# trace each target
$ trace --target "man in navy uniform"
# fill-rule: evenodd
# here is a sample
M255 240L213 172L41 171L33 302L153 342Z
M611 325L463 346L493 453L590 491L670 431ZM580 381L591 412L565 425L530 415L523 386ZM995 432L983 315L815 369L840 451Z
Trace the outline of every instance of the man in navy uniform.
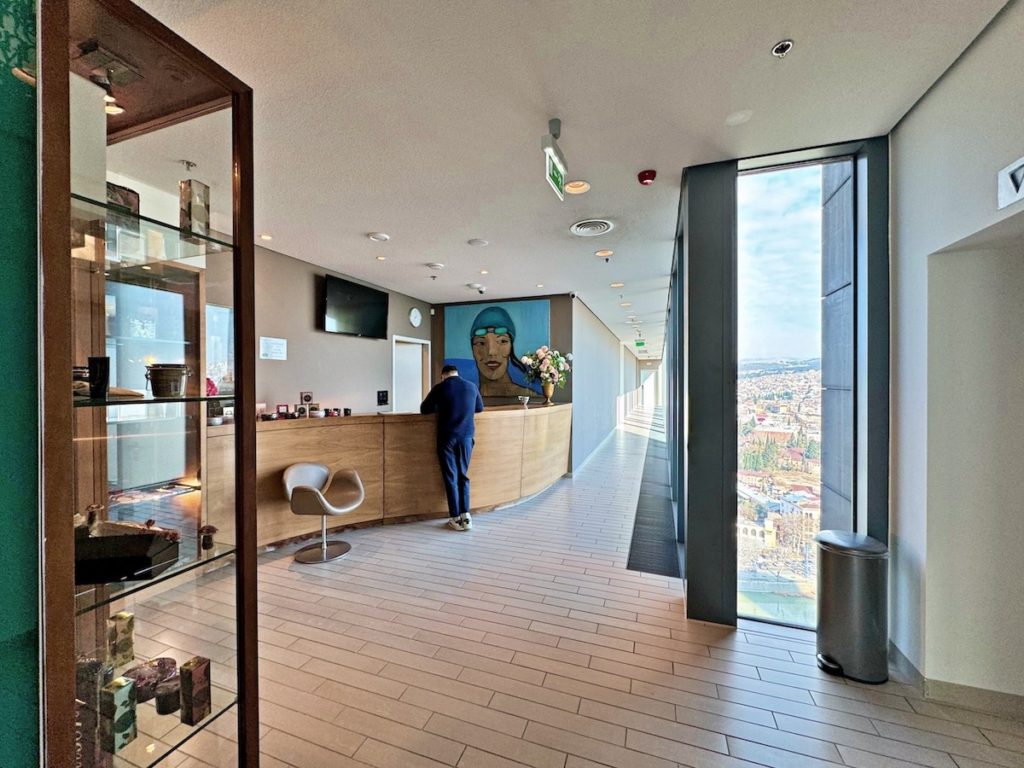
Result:
M481 394L476 385L461 378L456 367L452 365L445 365L442 369L440 382L432 388L421 405L420 412L424 414L437 413L437 452L446 493L450 517L448 525L455 530L464 531L471 528L469 479L467 475L474 443L475 426L474 415L484 410Z

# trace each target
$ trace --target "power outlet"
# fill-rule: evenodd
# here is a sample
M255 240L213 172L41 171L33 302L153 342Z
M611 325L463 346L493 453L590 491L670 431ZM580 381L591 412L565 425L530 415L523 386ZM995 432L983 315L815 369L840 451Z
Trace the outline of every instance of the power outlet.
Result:
M389 392L386 390L381 390L377 392L377 406L384 406L388 405L389 399Z

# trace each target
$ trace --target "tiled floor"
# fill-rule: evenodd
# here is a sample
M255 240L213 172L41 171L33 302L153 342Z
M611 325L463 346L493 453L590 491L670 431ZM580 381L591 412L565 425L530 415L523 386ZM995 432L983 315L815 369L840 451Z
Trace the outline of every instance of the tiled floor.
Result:
M793 768L828 765L963 768L1024 765L1024 723L923 701L906 685L864 686L827 677L814 666L811 633L744 622L735 630L685 620L681 582L624 570L647 438L634 429L617 432L580 473L521 506L477 516L472 532L449 531L438 521L360 530L346 534L354 549L348 558L321 566L296 566L286 550L266 555L261 562L262 765L272 768L514 768L666 768L676 765L717 768L763 765ZM219 632L217 619L231 604L230 585L214 573L198 597L163 595L160 608L166 618L149 624L149 651L189 643L189 651L219 650L219 677L231 672L234 639ZM232 721L226 717L185 745L183 754L164 765L198 768L230 760ZM188 641L189 619L207 624L207 641Z

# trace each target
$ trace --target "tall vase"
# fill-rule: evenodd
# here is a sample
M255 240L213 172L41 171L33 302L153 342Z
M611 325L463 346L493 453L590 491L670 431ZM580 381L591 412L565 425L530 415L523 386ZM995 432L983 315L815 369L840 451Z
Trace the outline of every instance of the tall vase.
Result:
M554 390L554 384L550 382L542 382L542 391L545 397L545 405L548 405L552 404L552 398Z

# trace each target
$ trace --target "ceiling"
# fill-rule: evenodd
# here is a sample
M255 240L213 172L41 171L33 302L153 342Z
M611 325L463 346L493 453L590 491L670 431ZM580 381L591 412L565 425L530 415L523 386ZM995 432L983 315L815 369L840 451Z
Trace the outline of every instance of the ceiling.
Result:
M632 339L621 302L642 319L651 355L660 356L682 169L690 165L885 134L981 31L1005 0L631 0L454 0L437 4L418 0L140 0L140 4L255 89L256 228L273 234L272 249L434 303L478 299L466 283L483 282L491 299L575 291L620 338ZM562 118L561 147L569 163L568 178L589 180L591 192L559 202L545 181L541 139L552 116ZM184 151L170 134L131 140L152 166L175 163ZM567 232L573 221L588 217L610 218L616 229L600 238L577 239ZM188 157L221 154L212 139L193 127ZM770 56L771 46L792 37L796 47L783 61ZM635 174L650 167L659 171L654 185L641 188ZM752 110L749 122L728 128L725 118L739 110ZM378 245L365 236L374 230L389 233L391 241ZM600 247L616 251L608 264L592 254ZM490 241L486 248L467 245L471 237ZM435 260L447 266L438 273L423 266ZM202 160L193 177L204 179ZM178 179L180 164L166 171Z

